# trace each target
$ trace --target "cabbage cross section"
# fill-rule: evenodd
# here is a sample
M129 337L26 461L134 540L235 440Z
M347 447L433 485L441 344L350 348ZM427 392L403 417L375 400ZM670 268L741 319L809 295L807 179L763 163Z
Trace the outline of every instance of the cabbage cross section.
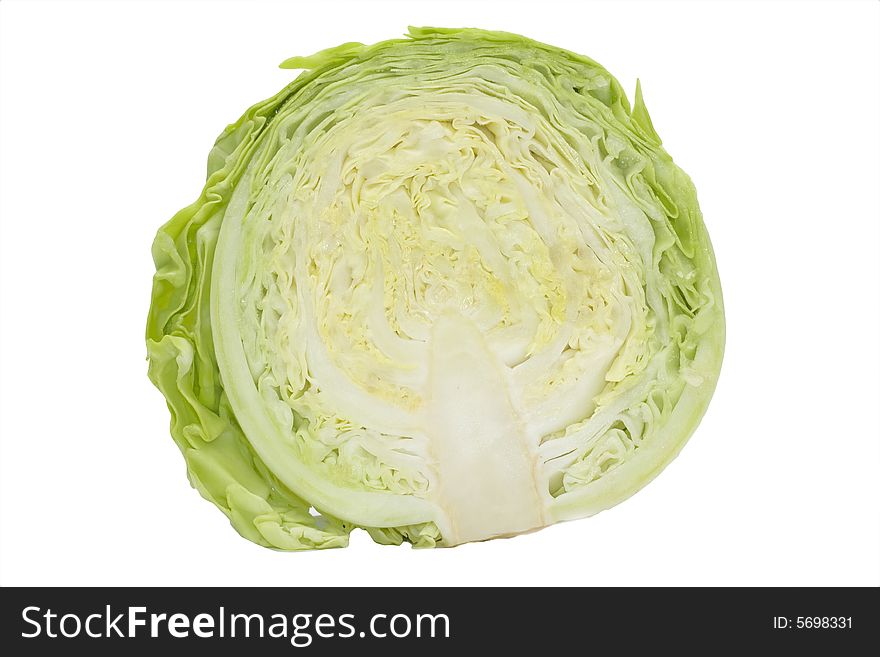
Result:
M150 376L168 400L174 438L184 454L192 484L223 511L243 536L267 547L290 550L345 546L354 527L365 528L378 543L448 546L526 532L607 509L642 488L678 453L698 423L715 388L724 349L724 314L717 270L692 183L660 145L638 88L633 106L609 72L585 57L512 34L470 29L411 28L407 38L370 45L347 44L281 65L304 70L282 93L254 106L220 135L209 157L207 182L198 201L173 217L158 233L152 250L157 267L147 331Z

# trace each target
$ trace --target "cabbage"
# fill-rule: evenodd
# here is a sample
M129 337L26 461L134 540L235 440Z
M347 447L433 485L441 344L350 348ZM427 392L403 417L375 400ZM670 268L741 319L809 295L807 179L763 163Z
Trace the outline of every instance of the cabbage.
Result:
M699 421L713 392L723 353L724 319L718 275L692 183L663 150L637 87L632 107L615 79L593 60L515 35L471 29L419 28L402 38L368 46L352 43L284 62L281 67L305 70L277 95L250 108L221 134L208 158L208 177L200 198L160 228L152 248L156 267L147 331L150 377L166 397L172 418L171 433L184 455L191 483L224 512L241 535L261 545L287 550L345 546L352 528L362 527L379 543L448 546L525 532L608 509L645 485L677 454Z

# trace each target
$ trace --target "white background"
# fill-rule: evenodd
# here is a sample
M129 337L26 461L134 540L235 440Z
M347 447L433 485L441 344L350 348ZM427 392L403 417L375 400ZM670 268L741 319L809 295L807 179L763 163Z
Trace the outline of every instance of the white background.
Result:
M678 3L426 2L30 3L0 2L0 327L0 582L5 585L95 584L116 585L462 585L880 585L880 355L880 231L880 36L880 3ZM240 539L219 512L188 487L182 458L169 435L164 399L147 380L143 334L153 271L149 245L158 226L198 195L213 138L248 106L280 90L293 74L275 67L283 59L347 41L369 42L399 36L409 23L511 30L589 55L607 66L631 93L639 75L655 125L675 160L693 176L717 255L728 308L728 345L720 385L705 419L684 452L657 480L627 502L594 518L552 527L531 535L434 551L377 546L357 531L348 549L298 554L272 552Z

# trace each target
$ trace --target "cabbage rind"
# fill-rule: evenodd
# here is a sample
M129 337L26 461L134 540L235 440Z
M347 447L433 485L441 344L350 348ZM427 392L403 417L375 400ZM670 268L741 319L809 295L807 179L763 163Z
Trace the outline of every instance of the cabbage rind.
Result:
M506 33L467 29L411 28L408 37L368 46L350 43L281 65L305 70L278 95L254 106L221 134L209 156L207 182L200 198L159 229L153 248L156 271L147 330L150 377L168 399L174 439L184 454L192 484L224 512L241 535L264 546L290 550L345 546L351 529L362 526L379 543L447 546L524 532L607 509L643 487L676 455L697 425L714 390L724 349L724 316L717 270L692 183L662 148L638 87L632 108L613 76L588 58Z

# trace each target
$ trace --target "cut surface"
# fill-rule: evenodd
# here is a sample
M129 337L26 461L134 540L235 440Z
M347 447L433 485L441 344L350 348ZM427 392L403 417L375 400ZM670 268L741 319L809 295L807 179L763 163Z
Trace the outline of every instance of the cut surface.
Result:
M663 150L638 93L632 109L614 79L594 61L512 35L469 30L413 30L410 39L336 49L289 64L309 69L277 96L256 106L220 137L209 162L212 172L202 198L160 230L154 249L157 271L148 335L152 376L176 413L172 432L186 454L193 481L251 539L286 550L341 545L353 526L366 527L379 542L448 545L519 533L602 510L632 494L659 472L685 443L708 403L720 366L725 331L717 271L690 181Z

